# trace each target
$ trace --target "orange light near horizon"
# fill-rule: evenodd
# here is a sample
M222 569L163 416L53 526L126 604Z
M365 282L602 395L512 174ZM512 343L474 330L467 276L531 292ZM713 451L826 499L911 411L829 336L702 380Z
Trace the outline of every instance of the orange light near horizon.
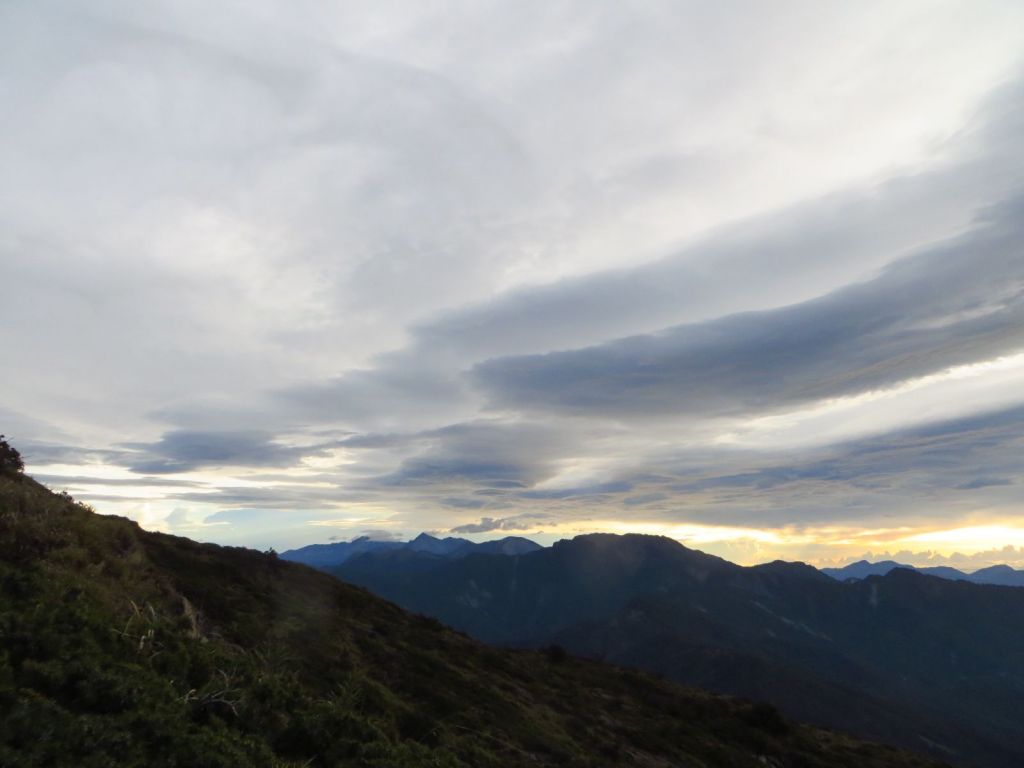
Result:
M1024 546L1024 527L1005 525L977 525L944 530L925 532L902 538L902 542L937 545L944 548L951 548L960 551L971 551L997 549L1007 546Z
M766 529L750 527L644 521L590 520L563 523L534 531L518 531L518 536L539 533L567 536L603 532L620 534L633 533L666 536L691 547L702 549L742 564L752 564L775 559L798 560L821 565L833 565L865 556L871 551L899 552L937 563L956 556L996 551L1008 546L1024 548L1024 528L1006 524L979 525L937 530L907 526L888 528L858 528L850 526L836 526Z

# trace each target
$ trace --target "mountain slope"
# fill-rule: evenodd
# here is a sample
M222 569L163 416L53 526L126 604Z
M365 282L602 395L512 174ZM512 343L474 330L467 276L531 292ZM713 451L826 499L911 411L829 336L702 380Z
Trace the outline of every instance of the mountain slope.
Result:
M1024 764L1016 702L1024 696L1024 590L943 580L900 569L851 583L841 583L806 565L778 562L746 569L659 537L600 535L583 536L519 558L468 557L456 562L405 562L395 568L372 556L356 558L334 572L341 577L490 642L528 647L556 643L582 655L651 670L685 683L770 701L792 716L935 753L964 765L1009 767Z
M0 764L7 766L335 766L674 765L697 766L927 766L925 759L786 722L771 708L707 695L605 665L565 658L563 654L501 651L487 647L314 570L250 550L220 547L143 531L128 520L97 515L25 478L0 477Z

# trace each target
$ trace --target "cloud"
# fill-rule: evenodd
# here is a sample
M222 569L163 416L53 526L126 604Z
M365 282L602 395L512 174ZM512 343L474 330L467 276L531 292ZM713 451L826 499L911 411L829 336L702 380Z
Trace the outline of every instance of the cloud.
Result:
M151 443L126 443L122 446L130 451L123 454L121 460L132 472L162 474L177 473L212 467L287 467L298 463L303 457L325 454L329 447L323 444L311 446L288 446L276 441L269 433L253 430L224 431L220 432L176 430L164 433L158 441Z
M1009 478L980 477L972 480L967 481L956 486L957 490L974 490L982 488L1014 485L1014 481Z
M365 529L360 532L359 537L366 537L374 541L400 542L405 540L402 535L393 531L378 529Z
M523 514L504 518L497 518L483 517L476 523L465 524L451 528L448 533L457 534L464 534L483 533L497 531L525 531L534 529L548 518L541 514Z
M416 436L427 441L425 449L402 461L397 470L376 480L386 486L436 485L453 488L461 485L484 488L529 488L557 473L557 464L567 458L574 442L569 434L545 425L534 423L508 423L481 421L449 426Z
M1012 196L1024 171L1015 140L1024 123L1024 87L1018 82L995 89L970 126L941 144L940 160L925 168L901 168L883 183L866 183L716 228L678 250L646 262L518 288L436 316L413 326L407 346L375 358L372 366L316 385L292 386L278 393L278 409L294 409L305 418L328 415L363 429L425 428L436 424L472 418L482 403L471 385L484 379L484 394L491 393L485 373L493 368L500 378L507 357L527 353L550 353L601 342L609 350L608 339L629 333L650 335L630 340L663 337L674 322L708 326L731 314L744 312L752 317L816 300L851 283L872 280L878 272L914 251L932 247L941 262L938 243L952 244L972 224L981 240L984 227L994 239L998 225L985 221L996 201L1003 200L1003 228L1012 227L1019 203ZM460 374L476 365L478 374L467 379ZM1005 233L1012 251L1014 232ZM981 243L963 243L966 250Z
M653 503L665 501L671 497L664 493L650 493L641 495L628 497L623 499L622 503L627 506L641 506Z
M575 351L490 360L475 367L476 378L496 408L624 418L749 414L882 389L955 366L992 359L1024 348L1024 266L1018 252L1024 237L1024 199L1015 199L994 210L970 233L889 266L875 279L808 302L776 310L735 315L701 324L673 327L657 334L631 337Z
M958 552L946 554L929 550L922 551L902 550L894 552L885 551L879 553L867 552L860 556L844 558L841 562L844 564L865 559L874 562L885 560L890 560L920 567L951 566L969 573L993 565L1006 564L1018 569L1024 568L1024 547L1008 546L966 554Z
M998 483L971 484L981 473L994 472L1020 476L1024 469L1017 452L1024 446L1024 408L1015 407L839 443L823 448L791 450L784 453L717 450L699 457L685 451L643 465L662 469L662 479L637 484L645 491L666 493L666 503L651 502L667 518L684 509L687 519L710 524L779 527L787 524L840 523L882 524L895 518L910 522L955 520L979 507L1010 515L1021 499L1018 485ZM948 493L958 489L962 496L955 499Z
M221 519L213 520L206 520L197 517L193 510L181 507L176 507L162 520L162 525L174 533L181 532L186 534L193 533L199 529L214 528L221 526L230 525L229 521Z
M108 478L97 476L74 476L33 473L33 478L42 484L57 486L93 486L98 485L116 487L127 487L194 488L202 487L201 483L186 480L152 476L137 476L118 478Z
M316 483L308 484L294 483L258 485L240 487L231 485L207 487L201 491L176 493L167 496L183 502L244 507L250 509L276 510L281 509L328 509L366 500L368 495L347 488L329 487Z
M1021 186L1024 182L1021 8L1003 3L826 6L800 3L743 8L655 1L639 9L577 1L506 6L450 1L399 11L382 3L319 4L300 13L277 0L213 7L190 0L155 9L117 0L84 6L44 3L0 6L0 87L8 117L0 144L0 346L4 351L3 424L31 465L100 493L82 495L150 523L180 509L230 515L210 535L265 546L324 534L315 525L352 506L351 533L381 519L414 533L542 514L557 523L703 520L798 526L834 520L1008 515L1019 495L1020 369L996 369L995 359L1021 348ZM975 418L988 409L1009 420L951 433L952 417ZM935 374L957 379L889 395Z
M573 497L585 497L600 496L606 494L618 494L630 492L634 486L631 482L624 480L611 481L582 486L532 490L523 491L519 496L524 499L561 499Z
M461 509L478 509L487 505L485 500L477 498L470 498L450 497L441 499L440 503L446 506Z
M407 539L402 534L392 531L380 529L364 529L355 536L347 535L333 535L328 537L328 541L335 542L347 542L354 541L361 538L367 538L373 541L392 542L403 542Z
M315 518L313 513L293 510L242 508L231 508L220 510L204 517L203 524L208 525L214 524L271 526L280 528L305 522Z
M115 463L124 455L125 451L114 449L78 446L57 442L47 442L29 439L16 441L20 451L27 463L33 466L40 466L58 464L65 464L82 466L87 465L109 463Z

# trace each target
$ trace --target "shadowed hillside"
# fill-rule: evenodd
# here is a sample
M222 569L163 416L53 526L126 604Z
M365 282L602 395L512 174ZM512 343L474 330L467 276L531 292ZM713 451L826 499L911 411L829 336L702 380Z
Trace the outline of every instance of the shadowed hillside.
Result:
M925 759L784 721L772 708L708 695L610 666L567 658L555 649L544 653L495 650L314 570L250 550L220 547L143 531L126 519L100 516L12 472L0 478L0 764L6 766L334 766L440 766L567 765L849 767L934 765Z
M901 569L860 581L842 583L805 564L778 562L745 568L655 536L594 534L556 543L553 547L518 557L471 556L455 561L364 553L331 571L340 577L491 643L539 648L554 643L587 657L645 669L689 685L770 702L792 717L933 753L959 765L1011 768L1024 764L1018 707L1024 692L1024 589L944 580Z

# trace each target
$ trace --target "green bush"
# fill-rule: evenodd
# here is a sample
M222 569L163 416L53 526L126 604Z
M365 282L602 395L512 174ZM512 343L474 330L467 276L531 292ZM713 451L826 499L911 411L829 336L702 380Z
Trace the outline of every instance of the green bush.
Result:
M4 435L0 435L0 474L16 475L21 474L24 470L24 463L20 454L15 448L8 443Z

